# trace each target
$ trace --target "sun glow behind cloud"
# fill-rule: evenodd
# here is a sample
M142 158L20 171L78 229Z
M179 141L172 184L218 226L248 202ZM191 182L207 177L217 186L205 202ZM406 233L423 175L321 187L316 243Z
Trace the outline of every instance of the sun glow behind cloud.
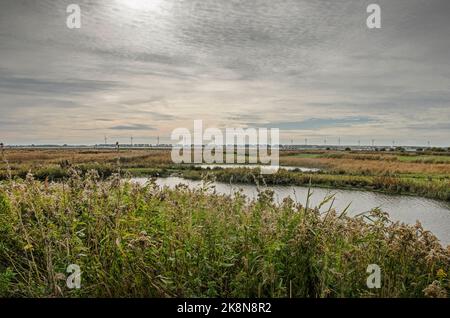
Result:
M116 0L116 1L119 5L127 7L134 10L143 11L157 11L160 9L161 5L163 2L163 0Z

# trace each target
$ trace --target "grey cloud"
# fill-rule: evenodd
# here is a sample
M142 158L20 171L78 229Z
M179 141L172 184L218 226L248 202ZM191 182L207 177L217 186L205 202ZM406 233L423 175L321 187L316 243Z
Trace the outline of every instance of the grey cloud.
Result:
M448 122L444 122L446 123L435 123L431 126L428 124L418 124L406 126L407 129L418 130L423 130L427 131L432 130L436 130L449 132L450 130L450 126Z
M17 77L6 77L2 76L0 79L0 90L2 93L15 94L19 93L28 95L33 94L37 94L42 95L47 94L51 94L51 96L58 95L65 95L76 94L95 91L111 89L117 85L116 83L109 81L85 80L70 79L61 81L48 79Z
M161 121L168 120L172 120L177 119L180 117L169 114L160 113L160 112L149 111L145 113L147 113L151 115L152 117L153 118L157 120L163 120Z
M131 130L129 131L138 130L155 130L154 128L148 125L142 124L131 124L127 125L120 125L109 127L109 129L114 130Z
M148 130L150 134L166 135L182 121L187 122L200 118L222 127L255 123L277 123L284 127L310 127L319 135L329 133L329 129L341 130L353 122L341 122L347 118L361 118L356 134L363 137L378 133L420 142L426 135L426 126L435 132L435 143L447 144L450 136L440 123L450 118L450 62L448 58L450 26L450 2L446 0L378 0L382 10L382 30L368 30L365 25L367 3L356 0L329 1L317 0L268 0L224 1L218 0L158 1L148 10L133 9L123 1L78 1L82 9L82 29L70 30L65 27L67 1L2 0L0 5L0 107L2 114L2 128L8 126L7 139L22 140L29 137L80 143L95 141L92 130L103 136L109 128L124 133L128 130ZM19 118L28 124L29 135L23 134ZM111 128L105 127L109 121L119 123ZM145 125L151 119L152 126ZM435 130L440 127L440 136Z
M347 118L311 118L306 120L300 121L271 122L263 125L259 124L249 124L249 126L254 126L270 128L277 128L281 130L315 130L323 128L338 127L352 127L353 125L357 125L371 123L375 122L375 120L371 118L365 117L351 117Z

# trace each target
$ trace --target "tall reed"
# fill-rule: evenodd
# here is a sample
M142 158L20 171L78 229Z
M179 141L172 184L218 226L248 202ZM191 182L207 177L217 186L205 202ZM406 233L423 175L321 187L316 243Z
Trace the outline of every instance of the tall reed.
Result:
M35 180L30 173L25 180L3 181L0 185L0 296L9 297L217 297L445 297L449 291L450 249L442 247L435 236L417 224L412 226L392 222L385 213L377 209L357 217L349 217L331 208L325 211L295 203L289 199L280 204L274 203L273 193L261 190L257 200L250 201L239 192L232 196L218 195L207 181L202 188L191 189L181 185L174 189L161 189L152 181L143 186L124 181L115 174L103 182L95 170L82 175L70 167L70 177L58 184ZM81 289L69 289L66 285L66 270L69 264L78 264L82 272ZM381 289L369 289L366 284L368 264L377 264L382 269Z

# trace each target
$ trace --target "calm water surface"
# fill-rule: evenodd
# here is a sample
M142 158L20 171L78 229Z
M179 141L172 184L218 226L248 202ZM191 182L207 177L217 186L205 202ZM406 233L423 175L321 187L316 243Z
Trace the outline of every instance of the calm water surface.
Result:
M223 169L236 168L246 168L253 169L261 167L260 165L254 164L203 164L199 165L195 166L204 169L212 169L219 168ZM316 172L321 170L317 168L312 168L293 166L280 166L279 169L284 169L290 171L312 172Z

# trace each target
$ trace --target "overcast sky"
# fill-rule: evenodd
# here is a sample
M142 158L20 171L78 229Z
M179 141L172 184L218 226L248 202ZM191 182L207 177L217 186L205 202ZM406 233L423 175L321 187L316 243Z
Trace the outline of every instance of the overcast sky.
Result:
M416 144L449 145L450 135L450 0L438 0L339 1L207 0L106 0L100 1L0 0L0 141L10 144L51 143L102 143L105 135L112 141L128 142L131 135L136 143L152 143L159 134L161 141L169 141L171 130L178 127L193 128L193 119L203 119L207 127L279 127L283 141L302 143L306 137L310 143L336 143L339 136L344 144L369 144L372 138L379 144ZM366 6L374 2L381 6L382 29L367 29ZM69 3L78 3L82 11L82 29L68 29L66 8Z

